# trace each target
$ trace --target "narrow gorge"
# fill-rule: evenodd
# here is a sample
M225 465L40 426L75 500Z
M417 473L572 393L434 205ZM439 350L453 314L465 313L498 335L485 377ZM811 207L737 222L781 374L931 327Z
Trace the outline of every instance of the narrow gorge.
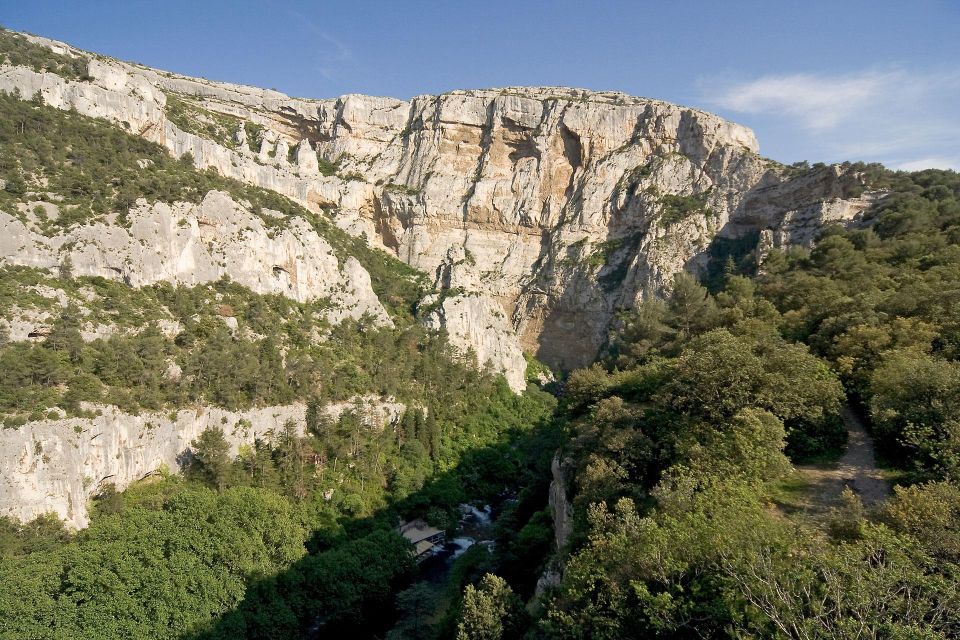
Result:
M240 183L285 195L307 211L422 272L428 285L415 307L420 322L431 331L444 331L453 345L490 371L504 375L514 393L525 390L530 357L562 373L591 363L604 345L619 313L669 291L675 274L685 270L705 277L726 260L741 260L751 252L809 244L824 224L853 224L884 192L869 190L857 169L838 165L799 171L763 158L752 131L705 112L645 98L561 88L515 88L463 91L404 100L353 95L327 100L297 99L273 91L196 79L110 59L42 38L24 35L31 45L85 65L82 77L8 64L0 66L0 91L83 116L98 118L167 149L171 156ZM113 279L135 288L159 282L191 286L226 278L261 295L277 294L301 302L323 300L326 321L367 318L378 325L394 325L387 308L397 300L379 300L365 264L323 236L323 229L300 218L277 230L269 222L285 215L222 188L199 197L151 203L135 194L128 211L50 232L48 222L64 215L55 198L23 197L15 212L0 211L0 259L4 264L57 271L67 264L72 275ZM200 406L189 419L137 418L135 433L119 418L51 418L3 433L0 513L26 519L50 510L77 527L86 524L85 499L109 481L119 489L178 458L212 409ZM52 313L14 306L6 312L6 330L12 340L36 340L49 332ZM84 304L91 291L70 297L54 286L38 292L59 307ZM283 406L258 427L271 433L304 410ZM110 336L118 327L87 322L87 339ZM99 452L82 443L88 433L119 445ZM147 437L163 446L137 444L153 421L165 426ZM174 318L154 318L168 324L171 338L180 330ZM155 160L138 158L139 169L149 173ZM242 411L228 422L253 419Z

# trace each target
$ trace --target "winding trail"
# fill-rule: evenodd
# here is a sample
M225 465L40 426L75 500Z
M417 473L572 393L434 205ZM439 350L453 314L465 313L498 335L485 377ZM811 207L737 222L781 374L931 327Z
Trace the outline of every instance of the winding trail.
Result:
M873 441L860 418L848 404L843 409L842 416L848 432L848 441L846 451L836 463L828 465L801 465L796 468L815 486L816 496L813 500L821 507L828 507L838 504L843 487L850 487L861 499L865 507L872 508L882 503L890 493L890 485L877 465Z

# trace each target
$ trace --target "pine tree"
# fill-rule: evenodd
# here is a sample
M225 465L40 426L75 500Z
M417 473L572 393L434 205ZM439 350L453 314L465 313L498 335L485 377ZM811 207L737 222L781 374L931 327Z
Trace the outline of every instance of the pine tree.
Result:
M202 432L200 436L191 442L193 457L191 464L191 472L204 480L213 487L221 490L226 486L231 468L230 447L224 436L222 429L218 428L208 428Z
M44 342L45 346L55 351L64 353L71 364L79 364L82 360L84 344L80 331L79 311L75 307L71 306L65 309L53 326L51 332Z
M706 288L700 285L693 276L681 272L674 277L674 286L668 304L671 324L678 329L682 337L688 337L694 334L702 332L713 327L716 319L716 305Z

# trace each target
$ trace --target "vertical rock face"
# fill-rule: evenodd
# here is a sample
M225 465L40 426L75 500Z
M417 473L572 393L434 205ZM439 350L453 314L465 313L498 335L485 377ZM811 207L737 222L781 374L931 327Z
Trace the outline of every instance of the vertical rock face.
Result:
M752 131L703 111L619 93L545 87L462 91L404 100L353 95L327 100L294 99L275 91L190 78L92 55L50 40L26 36L59 54L86 58L89 73L76 81L25 67L0 65L0 91L40 97L50 106L106 120L227 177L279 192L314 210L333 209L337 224L430 275L439 292L420 302L419 316L426 325L446 331L452 343L492 370L503 373L514 391L525 389L526 352L566 370L590 362L604 342L614 313L667 290L677 271L703 269L718 239L759 238L758 252L793 244L809 244L824 224L852 224L881 194L864 191L860 175L836 165L798 173L760 157ZM281 294L297 300L328 298L331 322L367 315L383 325L392 322L371 288L370 275L354 257L338 257L329 243L303 220L291 220L282 230L268 229L246 204L214 190L199 203L149 204L139 200L126 217L130 224L91 223L49 238L31 225L29 215L16 217L0 211L0 262L53 269L69 260L75 273L120 279L135 287L160 280L194 285L226 276L256 292ZM132 416L104 406L97 418L35 421L17 430L0 430L0 514L25 519L52 510L74 527L86 525L86 499L107 482L122 487L164 465L174 468L192 440L208 426L223 426L234 448L293 422L303 424L302 404L233 413L205 407L173 414ZM558 547L563 545L571 523L560 460L555 460L551 493ZM45 319L22 314L6 321L17 340L27 336ZM404 408L387 399L372 421L394 420Z
M39 91L48 104L111 120L161 144L178 156L191 153L197 166L283 193L309 206L334 206L339 226L368 239L433 277L437 286L452 292L426 321L447 329L454 343L507 376L515 390L523 388L521 349L563 369L589 363L604 342L613 313L668 288L675 272L703 268L715 238L762 234L767 244L808 243L823 222L853 222L876 196L846 198L860 178L838 167L827 167L793 179L783 167L762 158L751 130L696 109L617 93L558 88L510 88L420 96L410 101L354 95L328 100L293 99L274 91L188 78L99 57L90 61L89 82L73 81L19 67L0 67L0 90L18 90L27 97ZM184 131L168 119L167 98L171 94L202 112L237 121L219 143L202 130ZM243 122L259 128L258 140L249 140ZM86 55L54 41L34 40L79 55ZM480 301L458 298L463 294L479 295Z
M549 492L549 506L553 515L556 551L562 551L566 546L573 529L573 506L567 496L567 477L570 464L569 460L562 460L559 451L554 457L551 464L551 473L552 477Z
M213 408L182 410L170 415L162 414L128 415L113 407L102 407L100 416L93 419L76 418L32 422L17 429L0 429L0 514L25 521L51 511L73 528L87 527L87 500L110 482L119 490L165 466L176 472L189 453L189 444L208 427L221 427L235 455L241 444L279 432L286 421L291 420L302 426L305 408L302 404L283 407L269 407L242 413Z
M477 295L453 295L435 299L427 298L424 303L437 306L434 310L424 316L424 324L429 328L446 331L452 343L464 346L473 353L479 365L489 368L502 370L510 387L514 389L523 389L526 385L526 358L516 341L502 338L512 334L512 329L501 307L488 297Z
M224 192L210 191L201 203L149 204L142 200L129 212L129 228L104 222L77 226L62 235L47 237L6 212L0 212L0 262L51 269L70 261L75 274L122 280L134 288L160 281L189 285L215 281L225 276L255 292L265 294L276 293L301 301L325 297L331 302L327 316L334 322L367 315L380 325L393 325L391 320L372 289L369 275L353 257L346 258L341 265L330 244L303 220L291 220L288 229L267 229L263 221Z
M17 429L0 429L0 515L26 521L48 512L54 513L70 527L82 528L88 525L87 501L110 483L120 490L162 468L177 471L190 457L190 443L208 428L221 428L235 456L243 445L258 439L270 442L291 422L302 435L307 407L301 403L235 412L213 407L199 407L168 413L127 414L112 406L94 407L99 415L94 418L71 418L31 422ZM347 410L355 411L369 428L379 429L398 420L406 407L392 398L361 396L347 402L327 406L324 411L334 420Z

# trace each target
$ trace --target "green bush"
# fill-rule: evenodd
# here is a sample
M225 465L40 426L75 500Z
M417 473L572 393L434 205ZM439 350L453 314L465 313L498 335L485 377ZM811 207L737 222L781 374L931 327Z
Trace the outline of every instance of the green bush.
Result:
M664 226L670 226L683 221L699 213L710 216L715 214L706 205L706 194L700 194L687 196L681 195L666 194L661 196L659 201L661 206L661 221Z

